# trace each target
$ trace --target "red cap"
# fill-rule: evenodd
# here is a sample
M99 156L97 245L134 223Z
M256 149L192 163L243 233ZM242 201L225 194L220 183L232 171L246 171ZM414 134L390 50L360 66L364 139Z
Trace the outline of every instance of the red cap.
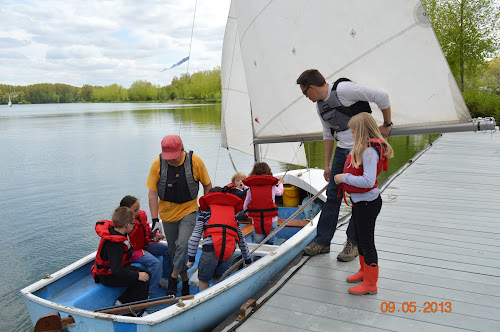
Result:
M165 160L169 160L176 159L179 155L183 147L183 144L181 138L177 135L168 135L163 138L161 143L162 151L162 158Z

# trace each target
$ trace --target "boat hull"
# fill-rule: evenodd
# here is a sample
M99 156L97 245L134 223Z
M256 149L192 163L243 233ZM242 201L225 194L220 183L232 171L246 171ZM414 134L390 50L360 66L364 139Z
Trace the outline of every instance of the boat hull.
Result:
M93 260L95 253L88 256L62 270L55 273L47 280L42 280L21 290L32 322L34 326L41 316L58 311L63 319L71 315L76 322L68 327L68 331L163 331L167 330L184 331L203 331L210 330L235 311L258 291L304 249L307 244L312 241L316 234L316 227L319 216L319 212L308 224L299 230L285 242L251 265L227 278L223 281L198 294L191 300L184 302L184 306L173 305L143 317L130 317L97 313L91 310L80 309L73 306L52 302L49 297L40 296L51 284L59 282L71 284L71 281L62 280L72 273L81 274L83 270L88 270L87 265ZM292 178L295 171L291 171L287 178ZM312 189L310 184L306 184L308 189ZM296 185L301 182L295 179Z

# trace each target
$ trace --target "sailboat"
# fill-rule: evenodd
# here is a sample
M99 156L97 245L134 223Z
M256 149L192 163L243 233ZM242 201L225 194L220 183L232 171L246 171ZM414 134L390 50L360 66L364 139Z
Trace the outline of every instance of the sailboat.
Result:
M320 0L307 2L286 0L232 0L224 38L221 73L222 93L222 146L254 155L256 160L271 159L307 167L303 141L321 140L321 125L313 104L303 96L295 81L303 70L316 67L330 81L343 76L364 85L376 87L390 94L395 134L468 130L483 130L494 125L494 119L472 120L440 48L422 4L419 0L398 1L384 0L362 1ZM315 236L319 213L315 211L308 216L302 214L294 227L284 227L277 236L282 239L279 245L264 245L252 254L262 257L248 267L238 271L204 291L197 292L194 277L191 282L193 298L177 304L163 305L146 317L128 317L94 311L112 305L122 290L94 283L89 273L95 252L21 290L33 324L46 314L69 330L116 330L158 331L162 329L194 331L209 330L244 303L295 257ZM323 170L306 168L275 175L284 177L285 183L297 186L301 196L315 195L320 202L325 200ZM280 207L280 218L287 219L298 212L298 207ZM374 118L381 123L381 112L372 104ZM251 250L256 249L258 244L249 244ZM188 272L195 275L195 267Z
M11 103L10 93L9 95L8 106L11 107L12 107L12 101Z

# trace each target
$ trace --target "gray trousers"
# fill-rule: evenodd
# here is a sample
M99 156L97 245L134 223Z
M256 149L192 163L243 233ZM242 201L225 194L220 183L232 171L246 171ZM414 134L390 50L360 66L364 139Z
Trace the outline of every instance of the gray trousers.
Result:
M166 239L168 243L168 249L171 260L174 267L182 271L186 271L187 269L186 265L188 260L188 242L196 223L197 212L192 212L176 222L163 222Z

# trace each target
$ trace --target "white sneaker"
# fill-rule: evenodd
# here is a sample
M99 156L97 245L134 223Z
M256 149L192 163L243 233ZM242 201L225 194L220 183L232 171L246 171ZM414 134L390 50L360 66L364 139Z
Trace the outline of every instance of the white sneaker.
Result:
M121 302L122 301L117 300L116 301L114 305L117 306L124 304Z

